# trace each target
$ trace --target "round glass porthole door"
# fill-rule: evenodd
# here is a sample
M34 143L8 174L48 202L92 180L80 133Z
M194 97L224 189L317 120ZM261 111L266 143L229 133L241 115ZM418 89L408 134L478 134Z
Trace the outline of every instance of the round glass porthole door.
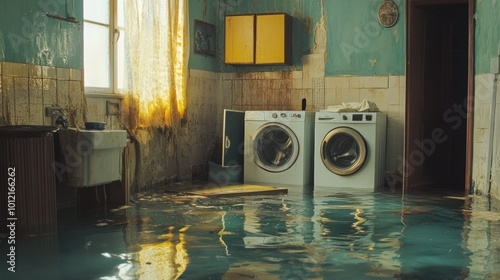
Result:
M281 172L290 168L295 162L299 153L299 146L297 136L287 126L275 123L268 123L268 124L261 126L256 132L253 142L253 150L255 162L260 168L270 172Z
M356 130L345 127L340 127L330 131L324 138L321 147L321 157L324 164L330 171L338 175L344 176L353 174L359 170L363 165L367 156L367 149L366 144L363 138Z

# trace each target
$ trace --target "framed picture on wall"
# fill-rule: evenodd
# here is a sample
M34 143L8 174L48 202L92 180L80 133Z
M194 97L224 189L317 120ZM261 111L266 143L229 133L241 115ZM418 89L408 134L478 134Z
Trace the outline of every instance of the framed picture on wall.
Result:
M215 48L216 44L215 31L215 25L204 22L195 19L194 30L194 52L198 54L206 55L211 56L215 56Z

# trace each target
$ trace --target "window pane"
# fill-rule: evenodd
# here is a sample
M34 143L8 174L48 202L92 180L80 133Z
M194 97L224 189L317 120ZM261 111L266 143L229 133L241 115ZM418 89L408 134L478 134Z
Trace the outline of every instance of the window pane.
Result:
M105 24L109 24L109 0L85 0L83 1L84 5L84 19Z
M124 5L123 0L117 0L117 26L119 27L123 27L125 26L124 17Z
M97 87L110 88L110 83L109 44L109 28L102 26L84 22L84 59L85 81L85 87Z
M125 68L126 67L125 48L125 37L126 35L124 30L120 30L120 36L117 43L117 51L116 55L117 71L115 78L117 82L117 85L118 89L122 90L126 89L127 83Z

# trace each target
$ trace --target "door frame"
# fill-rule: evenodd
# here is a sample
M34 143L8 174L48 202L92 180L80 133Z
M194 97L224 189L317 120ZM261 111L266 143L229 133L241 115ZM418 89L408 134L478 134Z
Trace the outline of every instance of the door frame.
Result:
M465 186L464 190L466 194L470 192L472 181L473 142L474 104L474 58L475 18L475 0L407 0L406 3L406 77L406 100L408 100L412 93L411 88L411 75L412 71L409 59L412 49L410 34L410 28L412 28L412 8L419 6L445 4L468 4L468 72L467 101L467 110L465 160ZM412 128L408 124L408 120L410 116L411 108L410 102L405 102L405 127L404 131L405 135L403 157L403 191L408 190L408 170L410 170L409 161L409 157L410 153L409 149L411 140L408 136Z

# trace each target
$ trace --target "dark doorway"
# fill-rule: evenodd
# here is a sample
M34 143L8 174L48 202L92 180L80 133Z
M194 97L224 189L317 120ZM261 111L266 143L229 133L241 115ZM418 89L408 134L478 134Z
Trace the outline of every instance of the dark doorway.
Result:
M405 140L404 185L406 190L424 189L460 191L468 190L467 171L470 167L468 152L468 136L471 129L469 121L471 87L473 70L469 59L471 47L469 1L459 0L428 1L424 0L409 0L407 10L408 22L407 33L407 83Z

